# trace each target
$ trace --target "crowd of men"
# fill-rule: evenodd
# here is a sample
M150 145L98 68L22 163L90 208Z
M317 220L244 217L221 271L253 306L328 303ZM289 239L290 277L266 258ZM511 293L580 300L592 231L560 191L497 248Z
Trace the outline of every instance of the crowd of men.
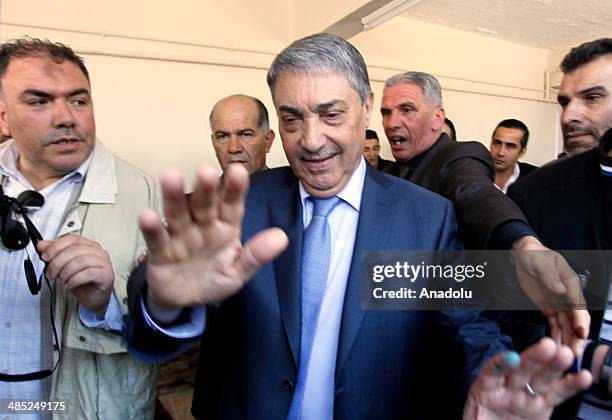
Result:
M110 153L96 137L90 78L83 61L67 46L30 38L4 43L0 48L0 128L5 139L0 146L1 201L0 294L0 401L65 401L67 410L52 412L59 418L153 418L158 363L171 359L199 339L201 348L192 412L196 418L316 419L419 418L610 418L612 407L612 306L608 280L582 284L565 260L551 249L607 250L612 244L612 39L599 39L574 48L560 64L564 75L559 94L566 157L539 169L523 162L529 138L528 126L516 119L502 120L493 131L489 151L479 142L457 141L454 125L445 115L441 86L433 75L415 71L395 75L384 83L380 112L394 162L381 159L379 135L368 129L374 98L363 57L351 43L333 35L317 34L293 42L275 58L266 76L279 122L279 135L290 166L269 169L265 159L276 137L261 99L236 93L218 101L210 112L211 141L223 175L206 164L199 169L193 192L186 196L180 172L171 169L161 176L161 198L152 178ZM517 264L537 290L581 301L583 294L600 297L611 309L589 312L579 307L548 308L532 314L487 314L477 311L365 311L361 305L361 254L366 250L517 250ZM520 340L511 325L530 325L531 340ZM24 222L21 241L8 241L16 223ZM22 418L45 418L49 413L37 412ZM600 273L609 273L609 262L603 262ZM36 191L44 200L33 206Z

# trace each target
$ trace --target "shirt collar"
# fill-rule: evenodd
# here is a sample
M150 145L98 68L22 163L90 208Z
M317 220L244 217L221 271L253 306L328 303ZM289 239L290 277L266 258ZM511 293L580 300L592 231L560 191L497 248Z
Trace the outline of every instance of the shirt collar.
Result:
M359 165L353 173L349 181L341 191L336 195L356 210L359 211L361 202L363 188L365 180L366 170L365 158L361 157ZM311 195L306 192L300 181L299 186L300 196L303 209L309 196Z
M519 178L520 174L520 167L517 161L515 163L512 174L508 180L505 184L502 190L505 194L507 191L512 184Z
M20 155L19 151L13 139L8 139L0 150L0 173L8 178L16 180L21 184L28 188L32 188L31 184L23 174L19 171L17 163ZM85 161L75 170L65 175L59 180L49 185L41 190L42 192L50 190L56 185L61 182L68 179L75 183L81 182L85 177L92 161L93 153L91 153Z

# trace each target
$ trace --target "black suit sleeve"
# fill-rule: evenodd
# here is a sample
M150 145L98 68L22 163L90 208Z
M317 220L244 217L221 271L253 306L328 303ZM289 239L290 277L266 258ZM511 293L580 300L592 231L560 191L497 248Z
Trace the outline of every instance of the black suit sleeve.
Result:
M138 266L132 273L128 281L128 306L129 314L126 318L126 328L125 335L128 341L128 352L140 361L155 363L163 362L172 358L190 347L198 338L188 339L179 339L170 337L147 326L141 308L141 296L145 296L146 286L146 263ZM181 322L185 319L181 315L177 323Z
M460 148L448 149L448 155L443 158L444 164L441 171L441 194L453 201L459 224L461 238L467 248L476 249L493 249L503 244L506 248L517 239L516 232L520 232L520 236L533 233L528 224L522 212L515 203L495 187L493 180L493 173L488 153L482 144L470 142ZM520 227L512 230L498 229L512 221L511 226Z

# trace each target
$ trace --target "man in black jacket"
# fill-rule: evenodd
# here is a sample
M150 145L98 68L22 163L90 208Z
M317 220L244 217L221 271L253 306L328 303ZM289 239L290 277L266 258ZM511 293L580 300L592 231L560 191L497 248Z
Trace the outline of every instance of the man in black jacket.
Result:
M564 59L561 65L564 75L558 97L562 110L562 125L565 137L577 144L599 144L599 147L544 167L526 181L517 182L509 191L509 196L520 205L537 234L548 247L565 250L612 250L612 39L608 38L586 43L573 49ZM609 418L612 413L610 371L612 367L611 345L612 339L612 305L608 302L606 311L593 311L592 341L588 345L582 359L582 366L591 367L595 384L591 393L586 395L581 404L577 399L563 407L559 418L573 417L578 410L578 417L592 419ZM609 261L607 266L591 269L593 276L586 285L586 295L605 302L609 292ZM603 269L604 275L593 275ZM607 277L607 281L601 281L601 277Z
M532 257L543 254L523 251L547 250L536 237L520 209L493 185L493 169L489 151L479 142L453 142L441 131L445 115L442 101L441 88L437 79L432 75L420 72L406 72L392 77L386 81L381 106L383 125L396 163L384 171L408 180L432 191L440 194L453 202L458 222L460 238L467 249L515 249L526 259L519 259L520 264L533 277L533 281L554 293L560 294L569 290L574 295L580 295L577 284L562 280L575 277L565 262L551 253L544 260ZM567 340L576 354L580 352L589 327L589 317L585 310L573 310L563 313L546 311L551 323L562 322Z

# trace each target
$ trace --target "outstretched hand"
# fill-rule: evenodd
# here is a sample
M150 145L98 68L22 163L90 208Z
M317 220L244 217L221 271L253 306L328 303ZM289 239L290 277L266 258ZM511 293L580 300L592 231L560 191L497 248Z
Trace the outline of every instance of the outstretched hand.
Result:
M551 336L557 343L568 345L576 356L582 353L588 336L590 325L590 316L586 309L586 303L581 288L579 277L560 254L545 247L534 237L527 236L518 240L514 246L517 263L516 267L518 280L526 294L540 309L546 317L551 328Z
M544 338L524 351L520 356L513 352L502 353L495 356L487 363L470 389L464 412L464 419L484 419L488 420L499 419L517 420L524 419L536 420L549 418L554 408L577 393L588 388L592 380L591 374L584 370L574 374L564 374L573 361L573 353L567 346L559 346L551 338Z
M168 308L185 307L219 302L239 291L261 266L276 258L288 245L288 238L279 228L270 228L260 232L243 245L240 241L241 226L249 180L246 170L240 165L230 165L224 176L223 188L219 188L219 178L211 166L203 166L199 169L193 193L189 199L185 196L182 177L177 170L169 170L162 175L161 182L165 223L151 210L144 211L139 218L139 225L148 246L147 269L147 299L152 299L156 305Z

